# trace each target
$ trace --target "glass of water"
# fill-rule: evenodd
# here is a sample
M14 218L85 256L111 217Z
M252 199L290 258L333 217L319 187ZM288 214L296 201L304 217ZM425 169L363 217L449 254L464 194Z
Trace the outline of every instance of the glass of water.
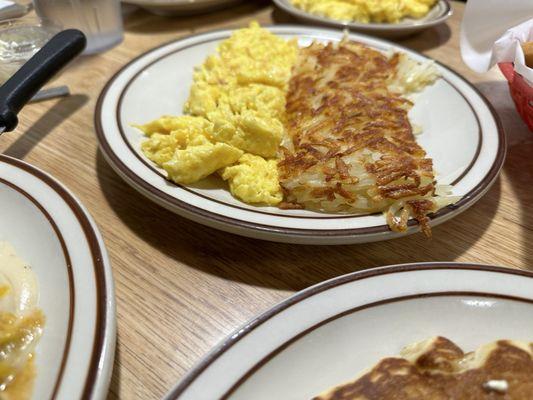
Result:
M36 18L30 18L26 17L12 20L4 20L0 22L0 85L11 76L43 46L49 40L60 31L59 27L43 23Z
M33 0L36 12L43 21L66 28L75 28L80 30L87 36L87 46L83 54L92 54L104 51L116 45L122 41L123 37L123 30L121 10L119 0Z

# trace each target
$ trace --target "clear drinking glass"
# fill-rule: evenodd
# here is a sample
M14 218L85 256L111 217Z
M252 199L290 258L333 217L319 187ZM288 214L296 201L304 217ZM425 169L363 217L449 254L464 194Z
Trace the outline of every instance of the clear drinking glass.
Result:
M83 54L91 54L101 52L110 48L121 42L123 38L123 31L122 18L119 0L34 0L35 9L39 17L44 21L67 28L75 28L80 30L87 36L87 46Z
M20 19L6 20L0 22L0 85L12 75L27 61L51 38L60 31L59 27L48 24L44 24L36 18L25 17Z

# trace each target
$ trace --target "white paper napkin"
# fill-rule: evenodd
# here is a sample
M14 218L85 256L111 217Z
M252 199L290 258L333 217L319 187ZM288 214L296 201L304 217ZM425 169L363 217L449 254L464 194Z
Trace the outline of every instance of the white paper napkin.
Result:
M461 52L463 60L470 68L477 72L485 72L498 62L515 62L515 70L531 83L533 83L533 70L525 65L524 55L520 43L533 40L533 0L468 0L461 28Z

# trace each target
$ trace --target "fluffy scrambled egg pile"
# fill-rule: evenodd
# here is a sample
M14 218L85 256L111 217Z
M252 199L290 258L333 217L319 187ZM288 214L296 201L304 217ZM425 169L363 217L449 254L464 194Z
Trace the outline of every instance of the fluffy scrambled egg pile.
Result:
M422 18L427 15L430 10L438 0L292 0L292 3L297 7L310 13L338 20L347 21L356 21L366 23L372 22L383 23L396 23L405 17L409 17L417 19Z
M189 98L184 108L185 116L164 116L145 125L138 126L149 138L140 145L144 154L167 172L169 179L180 184L191 184L216 172L229 183L231 193L244 202L277 205L283 197L279 184L276 158L280 141L284 132L285 99L292 66L295 62L298 50L296 41L286 41L263 29L255 22L247 28L235 31L231 37L220 44L215 55L208 57L203 65L196 68Z

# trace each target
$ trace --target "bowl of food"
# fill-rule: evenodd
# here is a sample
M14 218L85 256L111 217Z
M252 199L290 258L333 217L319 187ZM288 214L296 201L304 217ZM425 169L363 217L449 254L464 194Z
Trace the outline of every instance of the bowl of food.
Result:
M275 4L282 10L303 21L316 24L338 27L382 37L395 38L408 36L445 22L453 13L450 3L446 0L385 0L379 1L373 0L363 1L343 0L339 1L331 0L274 0Z

